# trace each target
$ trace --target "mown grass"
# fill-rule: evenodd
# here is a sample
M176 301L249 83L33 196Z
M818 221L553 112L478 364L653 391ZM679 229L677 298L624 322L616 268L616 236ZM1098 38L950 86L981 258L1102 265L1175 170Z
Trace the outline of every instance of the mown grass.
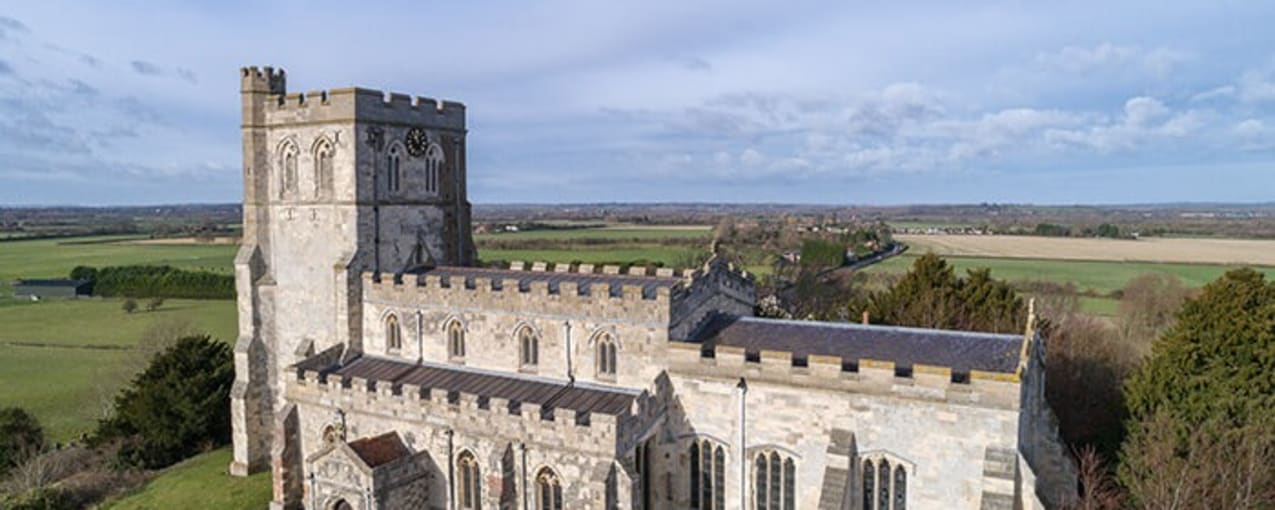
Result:
M102 508L109 510L201 509L234 510L256 510L266 508L272 498L272 485L269 471L243 478L233 477L227 473L227 468L233 458L230 448L223 448L191 458L167 469L137 492L104 504Z
M18 406L27 409L37 417L49 438L55 441L65 441L90 431L109 406L112 397L124 381L117 372L128 353L124 351L74 348L31 347L0 344L0 385L4 386L0 394L0 407Z
M0 306L0 342L33 342L64 345L135 345L147 329L158 322L171 321L189 321L194 329L226 342L233 342L236 337L237 310L235 302L228 300L191 300L169 299L157 311L144 311L148 300L138 300L141 310L130 314L122 311L122 299L93 299L49 300L41 302L28 302L18 301L8 306Z
M1196 264L1106 261L1079 261L1069 260L954 257L943 257L961 273L971 268L990 268L994 277L1012 281L1025 281L1038 280L1062 283L1074 283L1079 291L1092 290L1103 295L1122 288L1132 279L1143 274L1154 273L1164 273L1178 277L1186 287L1198 288L1216 279L1229 270L1240 266ZM869 267L867 271L903 273L908 269L919 254L908 253ZM1275 268L1258 268L1269 277L1275 278Z
M117 348L135 346L148 328L162 321L188 320L195 329L227 342L234 342L237 316L234 301L169 300L159 311L125 314L118 299L82 299L78 300L53 300L35 303L10 301L10 306L0 306L0 387L0 406L18 406L30 410L43 424L49 437L59 441L70 439L91 430L117 390L130 376L126 371L126 357L134 354ZM13 342L45 344L41 346L17 345ZM87 348L91 346L117 347L113 349Z

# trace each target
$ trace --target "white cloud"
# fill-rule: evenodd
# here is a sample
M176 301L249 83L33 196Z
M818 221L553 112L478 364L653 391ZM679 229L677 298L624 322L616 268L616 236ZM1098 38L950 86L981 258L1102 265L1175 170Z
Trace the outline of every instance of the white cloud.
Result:
M1136 70L1160 78L1166 77L1179 66L1191 60L1192 54L1164 47L1145 49L1135 46L1124 46L1105 42L1092 47L1078 46L1067 46L1053 52L1041 52L1036 55L1035 62L1040 68L1075 74L1085 74L1097 72L1108 72L1112 70Z

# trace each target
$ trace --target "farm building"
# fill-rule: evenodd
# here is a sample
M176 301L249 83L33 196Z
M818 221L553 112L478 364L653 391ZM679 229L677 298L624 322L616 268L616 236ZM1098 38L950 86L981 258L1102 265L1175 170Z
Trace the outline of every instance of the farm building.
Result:
M27 279L17 281L14 286L15 298L36 298L40 299L55 298L72 298L90 295L91 282L87 280L59 279Z

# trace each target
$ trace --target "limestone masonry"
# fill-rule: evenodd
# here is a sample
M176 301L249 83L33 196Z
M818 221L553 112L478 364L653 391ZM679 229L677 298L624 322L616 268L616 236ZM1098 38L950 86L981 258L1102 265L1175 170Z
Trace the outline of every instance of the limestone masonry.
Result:
M241 69L244 161L244 239L235 261L240 332L235 351L236 381L232 391L235 475L272 470L275 509L631 509L782 510L1026 509L1051 507L1071 499L1077 479L1044 398L1043 340L1030 326L1023 336L753 318L753 277L716 258L693 270L624 271L616 267L515 262L510 269L475 268L466 180L465 105L356 88L288 94L283 70L253 67Z

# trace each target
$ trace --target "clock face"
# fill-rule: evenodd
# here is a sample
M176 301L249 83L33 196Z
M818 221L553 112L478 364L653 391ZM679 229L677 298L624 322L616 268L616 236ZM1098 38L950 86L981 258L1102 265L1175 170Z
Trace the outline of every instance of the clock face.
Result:
M414 157L419 157L425 154L428 147L428 138L424 130L415 127L408 130L406 134L404 142L408 153Z

